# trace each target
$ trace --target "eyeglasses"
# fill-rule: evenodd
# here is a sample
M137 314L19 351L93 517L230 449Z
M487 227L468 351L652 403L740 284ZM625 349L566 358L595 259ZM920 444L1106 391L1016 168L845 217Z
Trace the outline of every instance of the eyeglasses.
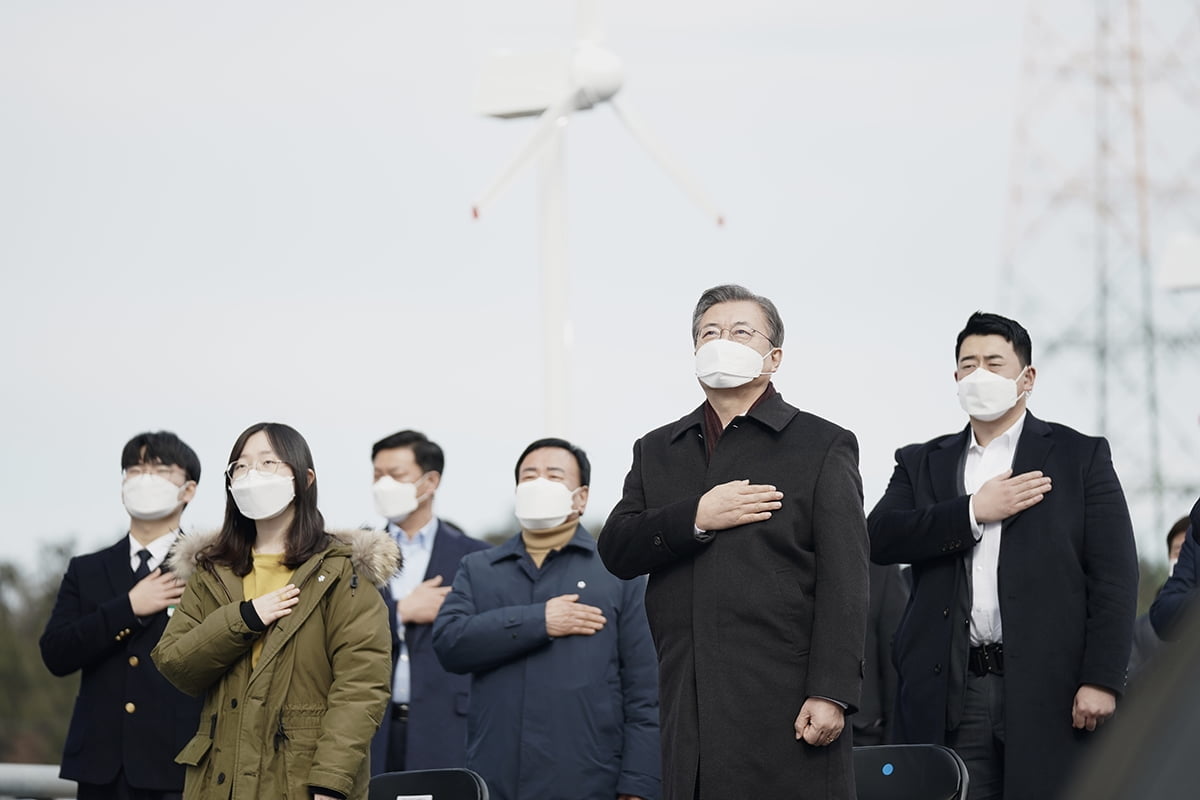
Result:
M715 325L710 325L701 329L696 340L702 344L720 339L724 333L728 332L730 339L741 344L748 344L755 335L762 336L769 344L773 344L766 335L748 326L742 325L737 325L730 328L721 328Z
M150 464L139 464L127 468L123 470L123 475L125 479L139 477L145 475L154 475L160 477L169 479L178 471L183 471L178 465Z
M255 470L261 474L275 474L279 471L281 467L291 467L285 461L267 459L254 464L250 464L242 462L234 462L229 464L225 472L231 480L238 480L246 476L251 469Z

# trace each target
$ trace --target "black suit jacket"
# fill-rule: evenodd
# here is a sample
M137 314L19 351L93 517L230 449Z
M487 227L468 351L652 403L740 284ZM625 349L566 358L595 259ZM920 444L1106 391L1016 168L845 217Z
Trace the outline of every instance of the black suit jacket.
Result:
M470 682L470 675L455 675L443 669L432 647L432 624L406 624L404 634L409 656L411 697L407 727L406 768L412 770L466 766L466 719ZM487 543L470 537L454 526L439 519L428 566L422 581L440 574L443 586L452 586L461 558L466 554L490 547ZM371 768L374 775L385 769L390 726L386 717L371 745ZM396 616L397 599L392 597L389 587L382 590L387 607L392 636L393 673L401 648Z
M181 693L160 674L149 656L168 622L166 610L140 621L133 613L127 594L134 584L128 536L124 538L105 550L71 559L61 585L53 611L39 642L43 660L52 673L61 677L82 669L82 679L62 757L61 778L100 785L112 781L122 768L131 787L163 791L183 791L184 768L174 763L175 756L196 732L201 700Z
M1135 610L1138 573L1133 534L1125 500L1105 439L1085 436L1065 426L1046 423L1028 414L1013 460L1013 475L1040 469L1054 481L1041 502L1003 522L998 571L1005 663L1006 797L1048 797L1066 780L1080 745L1093 735L1071 727L1072 702L1080 684L1095 684L1119 693L1124 690ZM962 460L971 432L966 430L898 450L892 480L868 519L873 560L879 563L912 563L912 596L896 637L894 655L900 676L897 735L900 741L945 743L947 729L955 726L962 708L970 603L964 557L975 545L968 512L969 497L960 491Z

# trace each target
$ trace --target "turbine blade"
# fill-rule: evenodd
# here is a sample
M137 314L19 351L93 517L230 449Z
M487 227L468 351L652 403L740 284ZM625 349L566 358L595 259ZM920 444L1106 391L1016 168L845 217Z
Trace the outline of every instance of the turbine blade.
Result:
M577 90L573 88L569 93L547 108L539 117L535 130L519 152L500 174L478 197L472 207L472 216L478 219L482 211L509 182L519 173L546 143L556 127L564 123L575 107Z
M586 41L596 44L601 44L604 39L604 22L599 0L578 0L576 10L576 40L581 41Z
M694 178L675 161L649 132L638 116L625 104L614 97L608 101L618 117L633 137L703 211L713 217L718 225L724 226L724 217L715 205L702 190Z

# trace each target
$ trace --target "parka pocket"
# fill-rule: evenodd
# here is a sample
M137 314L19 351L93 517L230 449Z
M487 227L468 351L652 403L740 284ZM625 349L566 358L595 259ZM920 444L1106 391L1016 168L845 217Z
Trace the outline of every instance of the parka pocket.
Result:
M281 747L287 787L304 785L312 767L320 731L320 728L289 728Z
M175 758L175 763L188 766L199 766L213 745L213 739L206 733L197 733L184 747Z
M325 710L323 706L297 706L286 707L279 715L275 741L276 749L282 752L287 786L304 786L313 763Z

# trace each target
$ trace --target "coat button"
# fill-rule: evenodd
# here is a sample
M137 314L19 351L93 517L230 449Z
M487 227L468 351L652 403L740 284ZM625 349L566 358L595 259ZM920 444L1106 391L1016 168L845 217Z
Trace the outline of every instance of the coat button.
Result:
M136 711L136 705L132 702L127 702L124 707L127 713L132 714Z
M138 658L135 654L135 656L129 656L128 662L131 667L137 667L140 663Z
M941 674L942 670L942 666L940 664L936 664L933 670L935 674Z
M657 547L661 547L663 544L663 539L661 535L656 534L653 538L653 544Z
M946 608L943 611L943 617L948 619L949 615L949 610L950 609Z
M218 775L216 780L217 784L223 784L225 780L225 773L222 772Z
M232 708L236 709L238 705L238 701L236 698L232 698L234 699L231 699L231 708Z

